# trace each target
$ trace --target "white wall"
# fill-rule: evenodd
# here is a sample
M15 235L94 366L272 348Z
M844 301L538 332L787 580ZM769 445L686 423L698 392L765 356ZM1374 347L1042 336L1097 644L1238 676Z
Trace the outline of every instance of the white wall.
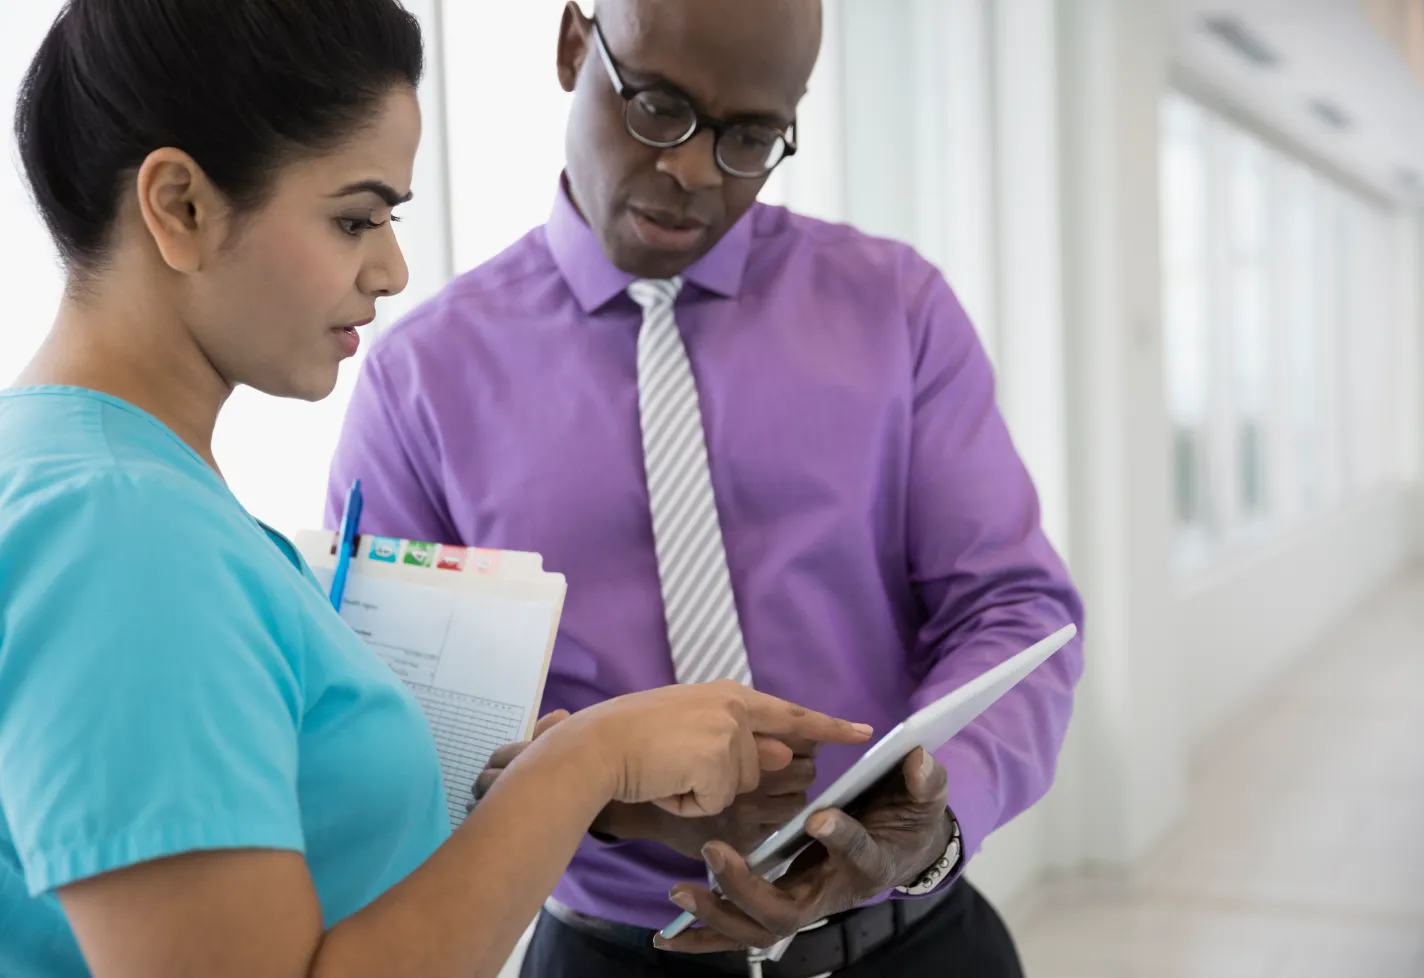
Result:
M1173 604L1173 633L1186 667L1183 697L1194 705L1183 714L1185 736L1194 744L1202 742L1234 711L1292 666L1316 638L1363 603L1391 579L1416 553L1411 534L1416 500L1413 489L1393 489L1360 500L1277 541L1179 586Z
M840 25L834 54L842 72L836 105L817 104L818 113L839 115L838 131L854 135L844 139L842 157L836 165L844 185L844 209L832 219L846 220L865 232L910 242L945 273L995 361L999 355L998 301L998 250L993 232L998 204L993 106L994 0L876 0L825 0L826 9ZM1042 3L1022 3L1027 23L1043 17ZM1030 89L1052 74L1047 65L1031 74L1024 88ZM826 163L808 158L793 161L798 168L826 168ZM802 202L794 197L787 202L799 208Z
M554 200L562 167L565 127L570 102L557 81L556 64L558 29L565 0L439 0L444 35L436 41L443 47L448 136L454 269L466 270L492 257L548 216ZM584 0L585 13L593 6Z
M35 212L21 176L12 129L17 91L21 78L50 23L61 7L60 0L29 0L23 3L5 1L5 26L0 32L0 139L0 207L8 217L5 233L0 236L0 262L11 285L6 291L6 317L0 332L0 385L9 384L29 360L49 329L62 294L63 279L58 260L42 222Z
M1357 499L1270 540L1217 558L1208 569L1185 577L1173 567L1168 482L1170 444L1163 397L1159 244L1158 104L1171 72L1160 3L1141 0L1066 0L1061 4L1064 255L1072 501L1071 554L1076 575L1089 601L1088 668L1058 785L1047 806L1055 832L1034 869L1125 868L1151 850L1187 803L1192 751L1214 727L1266 683L1293 667L1312 639L1353 609L1413 558L1411 530L1417 487L1395 488Z
M833 222L845 220L847 205L845 159L847 152L843 118L845 37L841 0L824 0L822 50L808 84L807 94L798 108L798 153L778 167L764 187L759 199L765 202L790 207L806 215Z
M1399 279L1403 291L1402 306L1408 310L1416 327L1412 335L1413 344L1412 355L1405 357L1405 369L1412 367L1412 375L1406 379L1406 389L1411 392L1414 421L1412 455L1409 460L1414 476L1414 539L1417 560L1424 562L1424 207L1416 207L1401 223L1401 234L1406 240L1407 264Z
M1160 5L1136 0L1070 0L1061 5L1065 307L1067 315L1073 566L1090 608L1087 629L1088 665L1059 788L1075 804L1045 870L1094 863L1125 865L1150 848L1180 810L1186 788L1177 697L1184 662L1169 627L1169 550L1168 431L1162 385L1160 327L1158 108L1168 72Z
M420 19L425 45L426 70L419 94L423 128L412 179L413 199L401 207L398 235L411 276L403 294L383 300L379 305L378 329L393 323L440 290L448 281L454 269L450 177L449 130L447 114L447 60L445 44L445 17L440 0L403 0L406 7Z

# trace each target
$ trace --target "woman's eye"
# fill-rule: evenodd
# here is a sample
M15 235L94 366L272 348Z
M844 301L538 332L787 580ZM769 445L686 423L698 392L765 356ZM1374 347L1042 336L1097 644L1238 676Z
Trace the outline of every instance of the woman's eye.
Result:
M338 224L344 233L353 237L359 236L367 231L374 230L384 227L386 222L374 222L368 218L338 218Z

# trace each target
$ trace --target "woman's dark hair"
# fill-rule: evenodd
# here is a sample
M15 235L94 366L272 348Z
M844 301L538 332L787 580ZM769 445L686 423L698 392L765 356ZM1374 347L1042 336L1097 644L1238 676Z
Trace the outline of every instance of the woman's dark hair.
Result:
M87 272L103 264L124 184L153 150L173 146L190 154L239 212L261 205L276 169L296 156L332 149L365 125L396 84L419 85L423 62L419 22L395 0L69 0L48 32L21 85L15 124L21 160L36 202L68 268Z

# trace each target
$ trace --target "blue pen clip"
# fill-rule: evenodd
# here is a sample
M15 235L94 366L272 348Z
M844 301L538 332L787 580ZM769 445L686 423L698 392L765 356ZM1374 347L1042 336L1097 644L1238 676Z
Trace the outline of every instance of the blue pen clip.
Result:
M332 580L330 596L333 607L339 614L341 609L351 557L355 549L359 532L359 526L363 502L360 479L356 479L348 492L343 513L337 547L336 564Z

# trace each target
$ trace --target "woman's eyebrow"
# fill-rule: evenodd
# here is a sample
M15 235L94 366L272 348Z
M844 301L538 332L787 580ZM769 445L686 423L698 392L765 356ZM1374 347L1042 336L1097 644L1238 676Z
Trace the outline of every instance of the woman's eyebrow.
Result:
M402 194L385 182L378 180L365 180L347 185L332 195L334 199L364 193L371 193L381 198L386 205L392 208L409 201L413 198L413 191Z

